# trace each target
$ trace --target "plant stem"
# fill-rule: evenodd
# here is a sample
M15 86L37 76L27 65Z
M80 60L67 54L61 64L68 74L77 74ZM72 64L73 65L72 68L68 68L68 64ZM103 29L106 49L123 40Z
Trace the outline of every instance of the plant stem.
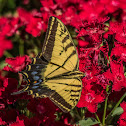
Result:
M95 113L96 118L100 124L102 124L97 114Z
M108 91L109 93L109 86L107 86L106 91L108 95L107 96L105 100L104 111L102 121L102 125L104 126L105 124L105 120L107 107L107 103L109 94Z
M84 119L85 118L84 114L85 112L84 108L80 108L81 110L81 119Z
M126 93L124 93L124 94L120 99L112 110L108 115L106 121L109 121L112 114L122 101L126 96Z
M80 116L76 107L75 106L76 115L77 113L76 118L77 116L79 120L81 120L81 116Z
M14 57L7 51L5 51L4 54L4 56L8 58L9 57Z
M19 53L22 57L24 54L24 42L21 38L20 40L19 49Z
M107 96L105 100L104 113L103 114L102 125L104 126L105 124L105 119L107 106L108 96Z

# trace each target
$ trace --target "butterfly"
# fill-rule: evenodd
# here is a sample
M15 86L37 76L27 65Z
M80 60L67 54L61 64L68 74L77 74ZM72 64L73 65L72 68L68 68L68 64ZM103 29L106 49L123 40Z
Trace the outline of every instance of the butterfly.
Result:
M26 70L24 71L19 72L22 73L27 82L26 86L23 89L13 93L14 94L19 94L25 92L27 92L35 97L39 97L43 98L47 97L64 112L68 112L76 106L80 98L82 88L82 84L81 77L85 75L83 73L79 71L79 64L78 55L75 46L69 33L65 25L57 18L53 16L49 18L49 21L45 39L44 44L42 50L42 52L38 54L35 58L32 59L32 63L31 64L26 66Z

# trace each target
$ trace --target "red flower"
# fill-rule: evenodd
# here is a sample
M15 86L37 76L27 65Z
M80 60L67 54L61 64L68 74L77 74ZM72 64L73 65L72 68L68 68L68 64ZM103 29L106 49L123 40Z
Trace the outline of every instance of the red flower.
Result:
M82 47L89 47L87 48L92 47L99 47L102 42L102 34L105 32L104 29L106 27L103 23L108 19L106 17L106 19L99 21L101 20L96 20L91 22L87 22L89 23L85 22L83 23L80 30L79 31L79 35L78 33L77 38L79 38L79 45ZM82 36L84 40L80 40L80 36L82 39Z
M12 95L10 94L17 91L17 89L18 81L16 79L12 78L6 78L5 80L4 78L3 86L4 84L3 89L5 90L2 90L1 99L2 97L1 103L2 101L3 106L7 106L6 105L14 103L16 101L17 97L16 95Z
M24 120L24 125L27 126L33 126L31 125L36 126L44 125L43 124L43 120L38 118L37 116L36 116L29 118L27 116L23 115L19 115L19 119L22 120Z
M123 108L124 112L120 115L119 121L118 122L119 126L126 126L126 102L123 102L119 105Z
M54 120L55 116L54 113L55 113L57 108L56 107L52 102L52 100L51 102L48 98L44 99L38 98L36 99L30 99L32 100L28 103L27 107L31 112L35 113L37 117L44 120L45 121L49 118L52 120Z
M8 126L25 126L24 123L24 121L23 120L19 120L19 117L17 116L16 122L8 124L10 125Z
M88 20L89 21L98 19L105 15L104 13L105 9L104 4L102 4L98 1L92 2L94 1L90 1L83 3L83 11L82 11L79 13L80 19L84 20Z
M105 71L104 74L106 77L108 79L113 82L113 86L112 89L116 91L120 91L123 87L126 87L126 79L124 75L123 63L122 65L122 63L120 64L115 63L111 61L110 63L111 67L111 71L112 71L111 73L109 69L106 73Z
M112 13L120 8L122 9L126 9L126 4L125 0L109 0L103 1L105 0L100 0L100 2L104 4L105 8L107 8L107 10L105 10L109 13Z
M120 64L115 64L114 62L110 62L112 72L113 76L113 90L118 91L122 89L120 88L126 87L126 79L124 75L123 63L122 65L122 63Z
M17 89L18 81L14 78L6 78L5 80L4 78L4 83L3 84L5 88L5 93L3 92L5 95L3 96L7 96L8 95L9 97L10 93L14 92L12 91L17 91ZM9 96L8 94L9 92Z
M30 58L26 55L24 56L20 57L22 56L18 56L15 58L6 58L5 62L6 60L6 64L7 63L12 66L11 67L10 69L8 66L5 66L3 70L9 71L16 72L23 70L26 66L27 65L30 63L31 63L31 62Z
M84 73L88 71L86 70L91 70L95 73L93 74L99 74L101 70L102 71L103 70L105 63L100 64L99 61L100 60L99 57L100 53L102 49L98 47L99 48L95 47L97 48L86 48L88 49L81 48L78 50L79 54L79 67L80 71L83 71Z
M59 11L59 14L57 9L56 13L57 12L56 14L58 19L59 18L61 21L62 19L62 22L66 25L70 24L74 19L75 21L75 19L77 8L74 7L76 6L71 6L67 8L66 7L65 12L62 13L62 11Z
M32 16L32 14L31 13L26 11L26 10L22 8L19 8L17 9L19 16L20 21L21 19L22 25L24 25L29 23Z
M1 120L3 119L1 117L0 120L0 125L6 125L6 122Z
M43 29L43 25L44 23L41 18L38 18L32 17L31 16L30 21L26 26L26 31L31 34L35 37L39 36L41 32Z
M20 20L17 18L6 18L2 17L1 19L0 17L0 35L2 36L6 36L4 35L8 36L12 36L16 31L19 26L18 21Z
M58 4L55 4L53 0L40 0L40 1L43 6L43 8L44 10L49 12L51 10L49 9L55 10Z
M97 107L98 103L100 103L104 101L105 97L103 93L103 91L98 90L96 85L93 86L88 83L87 85L84 85L83 89L82 87L82 91L81 95L80 100L77 105L77 107L87 107L87 108L90 112L95 113L97 111Z
M78 42L79 46L82 47L87 47L89 44L89 42L82 40L79 39Z
M123 61L126 62L126 46L121 44L116 44L115 42L115 46L112 50L111 53L111 57L113 61L118 63Z
M0 36L0 57L2 57L4 53L5 50L12 49L13 47L13 46L10 40L5 39L5 38Z
M15 109L10 108L12 109L9 108L7 108L1 111L0 112L0 116L2 119L2 121L5 121L7 123L11 123L16 121L17 114L17 110ZM11 115L11 116L10 117L10 115Z
M35 37L39 36L42 30L45 31L47 29L48 15L47 13L40 13L36 11L29 12L25 10L22 8L18 8L19 17L22 23L22 25L26 25L26 30L25 28L26 32L27 32L31 34Z
M123 109L125 113L126 111L126 102L125 101L120 104L120 105Z
M116 40L117 40L117 42L122 44L126 44L126 33L125 35L126 31L126 23L110 22L110 26L108 32L103 36L106 38L108 38L109 33L110 35L114 35Z

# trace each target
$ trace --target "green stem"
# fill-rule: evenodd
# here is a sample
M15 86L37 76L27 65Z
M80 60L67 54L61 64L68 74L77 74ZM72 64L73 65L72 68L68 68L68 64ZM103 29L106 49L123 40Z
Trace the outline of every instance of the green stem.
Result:
M22 57L24 54L24 42L21 38L20 40L19 49L19 53Z
M76 115L77 113L76 118L77 116L79 120L81 120L81 116L80 116L76 107L75 106Z
M7 51L5 51L4 54L4 56L8 58L9 57L14 57Z
M80 108L81 110L81 119L84 119L85 118L84 114L85 112L84 108Z
M102 121L102 125L105 126L105 119L106 115L107 105L109 93L109 85L107 85L106 91L108 95L107 96L105 100L104 111Z
M97 114L95 113L96 118L100 124L102 124Z
M105 126L105 122L106 112L107 107L108 95L105 100L104 113L103 114L102 125Z
M124 93L124 94L117 103L113 109L108 115L106 121L109 121L111 117L112 114L122 101L126 96L126 93Z

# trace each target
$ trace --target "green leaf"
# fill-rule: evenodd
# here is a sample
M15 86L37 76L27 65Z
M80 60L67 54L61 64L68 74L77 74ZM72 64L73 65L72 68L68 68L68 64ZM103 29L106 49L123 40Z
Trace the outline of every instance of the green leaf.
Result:
M8 64L4 62L6 61L1 61L0 64L0 69L2 69Z
M99 123L96 119L92 118L86 118L83 120L81 120L77 123L81 126L91 126L96 124L100 124Z
M77 39L73 39L73 41L76 47L78 44L78 40Z
M112 116L119 115L123 113L123 109L121 107L117 107L112 114Z

